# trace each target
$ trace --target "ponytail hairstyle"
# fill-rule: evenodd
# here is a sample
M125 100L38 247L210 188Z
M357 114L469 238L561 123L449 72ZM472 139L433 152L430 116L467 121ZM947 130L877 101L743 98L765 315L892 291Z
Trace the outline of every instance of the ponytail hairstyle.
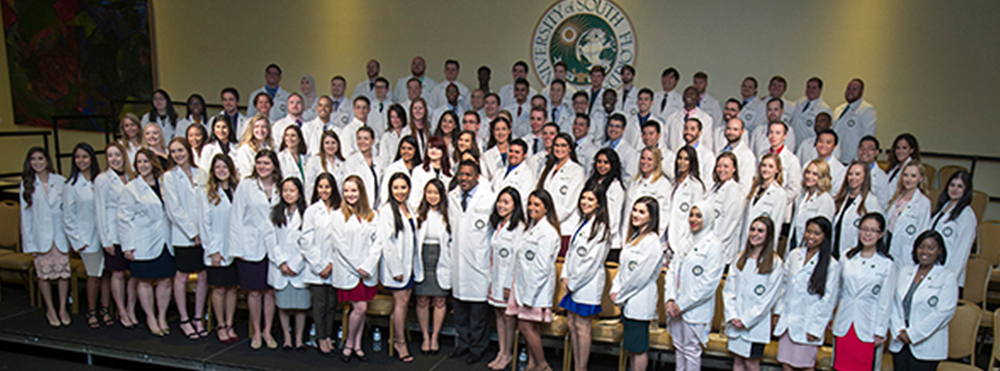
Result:
M878 224L880 232L885 232L886 228L886 221L884 217L881 213L871 212L863 216L860 221L859 226L869 220L873 220ZM893 259L889 253L889 247L883 238L881 238L876 241L876 253L891 260ZM863 247L859 237L857 245L846 252L845 255L848 258L852 258L862 251Z
M90 180L92 183L100 172L100 168L97 162L95 151L92 146L85 142L79 142L74 148L72 153L73 157L70 176L66 179L66 183L75 185L80 175L81 169L76 165L75 158L76 153L79 149L85 151L90 160L90 167L88 171L90 174Z
M537 189L529 194L529 204L532 197L537 198L545 208L545 220L555 229L557 233L561 234L560 225L554 206L553 200L550 194L544 189ZM525 228L526 231L535 225L536 221L531 219L529 215Z
M808 220L806 224L806 229L811 224L816 225L823 232L823 239L819 246L818 259L817 265L814 269L809 281L808 292L821 297L825 295L826 284L831 258L832 243L830 238L832 230L831 222L825 217L821 216L817 216Z
M331 187L331 193L329 198L325 202L325 206L335 209L340 207L342 201L340 192L338 189L336 181L333 175L327 172L322 172L317 177L313 186L314 191L313 192L310 205L322 200L319 194L316 190L322 180L326 180Z
M288 222L286 215L287 211L294 206L295 210L293 211L298 213L300 217L304 214L306 204L303 195L303 186L301 182L298 178L290 177L285 179L278 184L283 193L284 184L291 183L296 187L298 193L298 197L294 204L290 204L286 202L283 196L279 198L279 202L272 208L270 218L275 227L284 227ZM300 230L301 225L297 226Z
M22 183L23 191L22 198L26 203L28 208L32 207L33 201L32 196L35 190L34 182L36 178L36 174L31 165L31 157L36 153L42 154L46 162L46 171L52 174L56 174L50 155L42 147L31 147L28 152L23 165L22 178Z
M400 213L399 208L406 205L406 200L400 201L396 200L396 198L392 193L392 186L395 181L401 179L404 181L409 191L412 191L411 180L405 173L398 172L391 175L388 183L389 189L389 197L388 204L393 213L394 223L394 236L397 237L404 228L401 211Z
M763 245L763 249L757 259L757 266L758 274L770 274L774 268L774 236L776 232L774 223L769 216L761 215L754 219L751 224L751 229L754 223L760 222L765 225L766 233ZM751 245L750 241L748 236L746 243L747 247L739 254L736 265L741 270L744 268Z

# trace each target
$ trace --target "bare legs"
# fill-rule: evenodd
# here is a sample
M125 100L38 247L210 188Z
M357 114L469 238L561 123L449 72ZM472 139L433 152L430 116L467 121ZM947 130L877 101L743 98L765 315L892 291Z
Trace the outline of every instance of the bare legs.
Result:
M57 311L53 301L51 289L51 280L47 280L39 279L39 290L40 290L47 309L46 316L50 323L61 323L64 325L69 325L71 320L69 313L66 309L69 286L69 279L57 279L58 296L59 302Z
M738 356L734 356L734 371L760 371L760 358L753 359L749 358L745 358Z
M254 290L249 293L247 300L252 327L254 332L251 344L252 348L256 343L256 348L259 348L261 343L261 336L263 336L263 340L269 344L277 344L271 334L275 309L275 300L273 290ZM264 327L262 332L260 324L262 311L264 316Z
M88 308L89 312L94 314L95 323L87 323L92 326L111 321L110 314L105 315L103 309L99 314L97 305L99 297L101 300L101 308L107 308L110 304L110 274L106 274L100 277L88 277L86 285Z
M112 295L118 309L122 326L127 327L133 326L138 323L135 314L135 306L137 298L136 292L137 280L129 278L126 289L125 271L112 271L111 276L111 282L110 286Z
M591 323L590 318L581 316L567 310L568 316L568 321L567 321L573 353L574 370L579 371L586 371L589 360L591 348Z
M235 311L237 303L237 287L232 286L230 287L214 287L212 294L212 301L217 323L217 334L220 341L225 342L232 338L237 337L234 330L232 328Z
M294 313L295 321L295 329L294 348L298 349L303 347L303 342L302 342L306 317L306 314L304 310L282 309L279 312L279 318L283 335L284 343L283 347L288 348L293 348L293 343L289 329L289 323L291 315Z
M395 334L396 338L393 345L398 353L398 358L402 359L410 357L406 341L406 319L409 299L413 289L402 289L404 290L393 291L394 307L392 318L392 324L395 328Z
M362 336L367 308L367 302L361 301L357 302L351 302L352 309L349 316L348 328L346 329L344 351L343 349L343 354L350 355L352 350L360 350L362 347Z
M633 371L643 371L647 370L648 366L648 352L647 352L637 354L635 353L629 353L629 358L631 362Z
M417 296L416 312L423 338L423 342L421 348L421 352L439 351L439 336L443 321L446 314L446 297ZM431 313L433 313L433 325L431 322Z
M159 279L148 279L138 280L137 287L137 291L140 303L146 315L148 325L151 333L155 335L160 336L169 332L166 319L166 312L169 306L171 299L171 277ZM154 293L154 281L156 285ZM158 313L154 310L158 308Z
M546 370L550 370L550 367L545 359L541 342L540 323L531 321L519 320L518 325L522 336L524 336L527 346L527 351L529 357L527 367L529 369Z
M495 308L495 313L499 350L495 359L488 364L489 368L495 370L501 370L506 368L514 358L512 352L513 346L514 330L517 325L517 321L516 317L505 315L506 308Z
M186 286L189 277L189 273L177 271L173 280L173 287L174 299L176 302L181 324L181 331L190 338L200 338L200 333L204 333L204 327L200 320L204 317L204 306L208 292L207 277L205 271L197 272L197 280L195 292L195 322L191 323L187 307Z

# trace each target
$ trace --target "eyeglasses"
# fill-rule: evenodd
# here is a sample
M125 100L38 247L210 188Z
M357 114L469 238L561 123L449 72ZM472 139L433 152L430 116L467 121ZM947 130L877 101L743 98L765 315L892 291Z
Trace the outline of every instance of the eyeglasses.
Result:
M862 233L866 233L875 234L881 233L881 230L876 228L860 228L860 230Z

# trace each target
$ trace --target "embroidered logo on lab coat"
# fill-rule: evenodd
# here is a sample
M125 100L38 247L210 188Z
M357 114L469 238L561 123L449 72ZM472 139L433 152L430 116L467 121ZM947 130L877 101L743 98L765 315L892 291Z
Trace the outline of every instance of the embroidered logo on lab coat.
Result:
M855 219L853 223L854 227L859 228L860 228L861 221L860 217L859 219Z
M636 261L631 261L628 263L628 267L629 271L633 271L637 268L638 264Z
M347 124L349 119L347 116L341 116L341 121L343 124Z
M762 296L766 291L766 287L762 284L758 284L754 289L754 293L758 296Z
M847 125L850 127L852 127L856 125L855 120L852 119L848 121Z
M953 227L946 227L943 231L943 235L946 237L950 237L952 236L954 232L952 228Z
M915 225L910 225L908 226L907 226L906 230L905 230L907 234L912 235L916 232L916 228Z
M715 209L714 212L715 218L717 219L721 216L721 212L717 209Z
M579 247L576 251L577 255L581 257L583 257L586 255L587 251L587 249L583 247Z
M372 243L374 243L376 239L376 233L375 235L374 233L370 235L370 239Z
M501 248L499 252L500 257L505 258L507 258L510 254L510 252L508 248Z
M753 119L753 115L751 113L747 113L746 116L747 121L751 121Z
M807 120L806 122L806 126L808 127L812 127L813 125L813 121L811 120Z
M484 228L486 224L482 219L478 219L475 223L475 227L480 230Z
M568 193L568 186L566 185L562 185L559 190L560 194L565 195Z
M528 261L532 261L535 257L535 253L534 252L529 250L525 253L525 257Z
M693 266L692 273L695 277L700 276L704 273L704 270L702 266L698 265L694 267Z
M872 293L873 295L877 295L880 293L881 289L881 285L877 284L872 288Z
M930 307L936 307L936 304L937 306L939 300L937 296L933 296L929 298L927 302Z
M690 210L690 205L686 202L685 202L680 205L680 210L683 212L688 212L689 208Z
M631 116L632 115L636 115L638 112L637 108L633 107L630 111Z

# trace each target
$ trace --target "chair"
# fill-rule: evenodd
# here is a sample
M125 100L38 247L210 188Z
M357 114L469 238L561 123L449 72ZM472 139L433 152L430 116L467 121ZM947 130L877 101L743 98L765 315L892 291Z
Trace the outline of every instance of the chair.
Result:
M657 303L657 320L651 324L649 332L650 342L649 346L651 350L664 351L673 351L675 350L670 333L666 328L668 315L666 314L665 301L663 297L665 281L665 273L661 273L657 281L658 302Z
M889 165L888 160L877 160L878 167L879 166L882 170L883 172L887 171Z
M71 272L70 283L70 289L69 293L72 300L71 310L73 314L79 314L80 298L79 291L80 289L79 280L82 279L86 282L87 275L85 266L80 258L72 257L70 259Z
M1000 264L1000 222L996 221L985 221L979 223L979 229L977 233L978 256L986 260L993 266Z
M959 305L956 309L955 313L949 324L949 343L948 359L962 359L966 357L970 357L970 363L975 366L975 346L981 314L981 309L973 305ZM957 366L964 364L949 361L945 361L940 364L938 370L949 369L954 369L958 370L967 369L979 369Z
M988 365L987 370L993 370L997 357L1000 356L1000 341L996 341L1000 338L1000 309L997 310L992 313L993 331L993 337L994 339L990 359Z
M988 285L992 271L991 263L987 260L974 255L969 258L966 268L966 280L963 292L963 297L958 301L976 307L985 312L985 302ZM980 326L988 328L992 327L992 321L985 315Z
M725 334L725 321L724 303L722 293L725 283L725 279L722 279L716 291L715 299L716 303L714 317L708 343L705 347L704 354L719 357L731 357L727 349L727 338Z
M923 186L925 189L929 188L933 186L933 182L936 172L935 167L926 163L922 162L924 170L924 177Z
M31 254L21 253L20 236L20 208L17 202L10 200L0 201L0 251L6 251L7 253L0 255L0 271L14 272L23 284L29 289L29 302L32 307L42 304L37 297L33 258Z
M366 312L366 316L382 316L388 318L389 328L387 346L388 344L388 355L392 358L395 350L392 342L395 338L395 329L392 324L393 320L392 316L394 309L394 297L390 294L377 293L372 300L369 300ZM342 324L346 330L348 324L345 322ZM379 287L382 288L380 283Z
M989 202L989 195L984 192L977 190L973 190L972 200L970 205L973 209L975 213L978 222L982 222L986 209L987 205Z
M619 350L618 371L624 371L625 367L625 350L621 348L621 344L623 332L623 325L621 321L621 312L619 307L614 303L610 299L609 293L614 279L618 271L619 267L617 263L606 263L605 268L606 278L604 292L602 295L602 312L598 315L599 319L592 320L591 341L596 342L617 344Z
M942 191L941 189L937 188L927 188L926 191L926 195L930 201L931 203L932 213L937 204L937 201Z
M959 171L964 171L968 172L969 170L965 167L957 165L946 165L941 167L938 171L938 188L943 189L947 188L947 182L951 177L955 173Z

